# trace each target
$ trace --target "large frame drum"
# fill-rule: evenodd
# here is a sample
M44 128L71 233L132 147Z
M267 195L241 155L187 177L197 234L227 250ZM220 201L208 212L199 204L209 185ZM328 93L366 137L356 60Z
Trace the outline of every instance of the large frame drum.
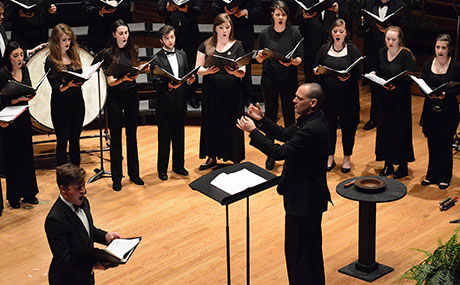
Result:
M39 88L36 95L29 103L29 109L31 116L32 124L32 128L37 131L43 133L53 133L54 129L51 117L51 109L50 105L51 95L51 87L47 79L45 80ZM83 127L92 122L99 115L99 103L98 82L97 73L82 85L82 89L85 105L85 117ZM36 86L41 77L45 74L44 64L49 52L48 47L45 47L33 55L27 63L31 79L32 86ZM106 80L103 72L99 72L100 82L101 108L104 106L107 94ZM90 53L79 46L79 52L83 67L87 67L90 66L94 58Z

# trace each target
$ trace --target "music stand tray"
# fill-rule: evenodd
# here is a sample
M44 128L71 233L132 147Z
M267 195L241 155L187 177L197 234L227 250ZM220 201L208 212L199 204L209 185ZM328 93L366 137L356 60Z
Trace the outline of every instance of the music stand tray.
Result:
M197 179L189 184L191 188L226 206L226 237L227 259L227 283L231 285L230 262L229 224L228 205L245 198L247 199L246 233L247 255L247 284L249 284L250 276L250 255L249 251L250 247L249 214L249 196L270 188L278 184L279 177L270 172L269 172L250 162L245 162L243 163L235 164L215 170ZM258 175L266 180L266 181L258 185L246 189L236 194L232 195L218 188L211 184L212 180L221 173L225 173L229 174L243 169L246 169Z

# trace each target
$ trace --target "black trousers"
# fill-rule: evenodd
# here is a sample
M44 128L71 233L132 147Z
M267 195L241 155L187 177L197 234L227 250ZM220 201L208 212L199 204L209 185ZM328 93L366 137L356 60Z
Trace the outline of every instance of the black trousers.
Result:
M70 162L75 165L80 166L80 136L85 115L85 109L84 100L82 94L63 95L51 96L51 116L57 140L56 149L56 163L58 166L66 163L66 158L67 142L69 142L69 146Z
M285 85L272 84L267 80L262 80L261 87L265 105L265 116L274 122L277 122L278 108L278 97L282 98L281 99L282 109L282 113L284 121L284 126L287 127L294 123L295 123L294 105L293 100L295 97L295 93L298 87L298 82L297 77L287 81Z
M448 135L438 132L438 133L427 136L429 155L428 169L426 175L426 179L434 183L438 183L442 182L446 183L450 183L452 176L453 167L453 163L452 144L453 136Z
M139 164L137 144L137 127L139 108L139 101L137 92L137 88L131 88L122 92L111 90L110 89L106 104L108 115L108 121L111 139L110 152L112 180L115 182L120 182L123 176L122 167L122 162L123 158L122 153L122 132L123 122L124 120L126 129L125 128L127 151L127 159L128 173L129 177L139 177Z
M303 64L303 68L305 77L305 81L306 83L315 82L317 83L318 81L318 77L314 75L313 71L315 60L315 58L313 57L304 57ZM304 54L305 56L305 51Z
M291 285L316 285L325 284L325 278L322 249L322 234L321 227L322 213L309 216L297 216L286 214L285 221L285 253L287 268L289 283Z
M157 167L158 173L167 173L171 143L172 141L172 163L173 169L181 170L184 166L184 149L185 151L184 142L184 134L185 114L167 115L159 114L157 115L158 133L158 154Z

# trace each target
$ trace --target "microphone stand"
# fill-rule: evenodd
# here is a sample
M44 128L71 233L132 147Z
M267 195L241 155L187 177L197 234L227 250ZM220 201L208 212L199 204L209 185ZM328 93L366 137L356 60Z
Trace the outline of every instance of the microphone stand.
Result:
M94 171L96 174L89 179L87 183L91 183L101 178L107 177L111 177L111 172L106 171L104 170L103 155L103 150L104 152L102 138L104 137L110 141L110 138L108 134L107 125L107 116L105 116L105 121L106 121L104 134L103 136L102 129L102 109L101 94L100 71L101 67L97 70L98 80L98 95L99 113L98 120L99 124L99 128L100 158L100 168L95 168ZM103 50L97 54L93 60L93 64L101 59L102 55L105 50Z

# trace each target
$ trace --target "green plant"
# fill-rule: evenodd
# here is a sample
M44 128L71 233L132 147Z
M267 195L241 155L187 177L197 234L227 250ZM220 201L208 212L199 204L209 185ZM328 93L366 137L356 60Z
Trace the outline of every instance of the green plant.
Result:
M399 285L404 279L415 280L419 284L433 285L437 284L442 285L455 284L459 284L460 271L460 243L458 239L458 233L460 230L460 225L447 243L443 244L441 240L438 240L439 247L432 253L424 250L414 249L425 254L427 258L419 264L413 266L402 275L398 283Z

